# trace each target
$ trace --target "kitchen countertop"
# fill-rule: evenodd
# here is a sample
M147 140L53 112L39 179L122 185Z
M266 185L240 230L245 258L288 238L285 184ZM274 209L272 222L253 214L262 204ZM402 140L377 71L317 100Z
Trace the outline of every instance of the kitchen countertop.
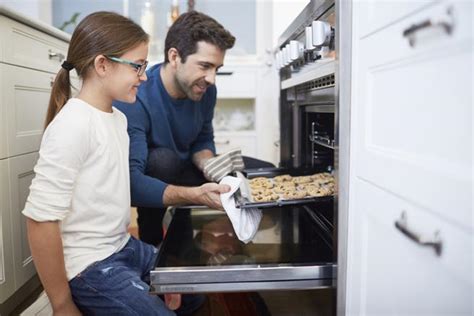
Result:
M59 39L69 42L71 36L67 33L60 30L39 20L32 18L20 13L10 9L0 4L0 15L8 17L19 22L30 26L36 29L46 33Z

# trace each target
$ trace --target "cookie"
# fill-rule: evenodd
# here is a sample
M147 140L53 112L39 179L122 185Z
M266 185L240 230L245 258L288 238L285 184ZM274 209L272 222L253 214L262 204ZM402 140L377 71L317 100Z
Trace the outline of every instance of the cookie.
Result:
M312 180L311 176L301 176L297 177L294 177L292 181L298 184L301 184L308 183L312 182L313 178Z
M273 189L274 192L277 193L282 193L293 190L294 192L295 188L295 183L293 182L281 182L283 183L278 183Z
M273 180L276 182L287 182L292 180L292 177L288 174L284 174L286 175L282 175L274 177Z
M288 191L282 194L285 199L300 199L306 197L307 193L305 190L297 190L299 191L294 190L292 191Z

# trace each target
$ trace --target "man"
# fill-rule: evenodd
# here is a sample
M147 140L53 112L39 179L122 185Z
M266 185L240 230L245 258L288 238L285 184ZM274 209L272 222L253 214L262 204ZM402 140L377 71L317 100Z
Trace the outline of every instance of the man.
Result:
M194 11L181 15L169 29L165 42L165 61L147 71L148 81L142 84L138 92L136 104L132 106L116 102L115 106L125 113L128 119L128 130L130 137L130 160L132 204L138 207L138 222L140 239L156 246L161 242L163 233L161 223L166 205L203 204L213 208L222 208L218 194L228 191L228 186L209 183L202 173L206 163L215 156L215 149L212 122L216 100L216 88L214 84L217 70L222 66L226 50L233 47L235 38L216 21L208 16ZM251 167L272 165L271 164L252 164ZM245 163L248 168L250 159Z

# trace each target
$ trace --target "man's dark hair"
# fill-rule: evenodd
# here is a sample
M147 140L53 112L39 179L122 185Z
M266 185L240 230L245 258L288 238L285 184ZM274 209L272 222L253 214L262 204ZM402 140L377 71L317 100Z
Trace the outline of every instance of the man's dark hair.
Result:
M219 23L214 19L202 13L196 11L192 11L180 15L170 28L165 39L165 63L169 63L168 54L170 48L176 48L183 63L186 62L186 57L197 52L197 43L201 41L214 45L223 51L232 48L235 42L235 37Z

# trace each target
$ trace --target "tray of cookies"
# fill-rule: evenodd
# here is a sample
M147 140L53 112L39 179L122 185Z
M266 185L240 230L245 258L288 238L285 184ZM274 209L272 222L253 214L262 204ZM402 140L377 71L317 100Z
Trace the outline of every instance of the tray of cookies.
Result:
M273 171L268 173L250 174L245 175L239 173L235 174L242 179L242 181L239 189L236 193L236 205L241 208L260 207L271 207L307 203L332 199L335 192L335 183L333 175L327 172L314 173L303 175L290 175L290 173L276 174Z

